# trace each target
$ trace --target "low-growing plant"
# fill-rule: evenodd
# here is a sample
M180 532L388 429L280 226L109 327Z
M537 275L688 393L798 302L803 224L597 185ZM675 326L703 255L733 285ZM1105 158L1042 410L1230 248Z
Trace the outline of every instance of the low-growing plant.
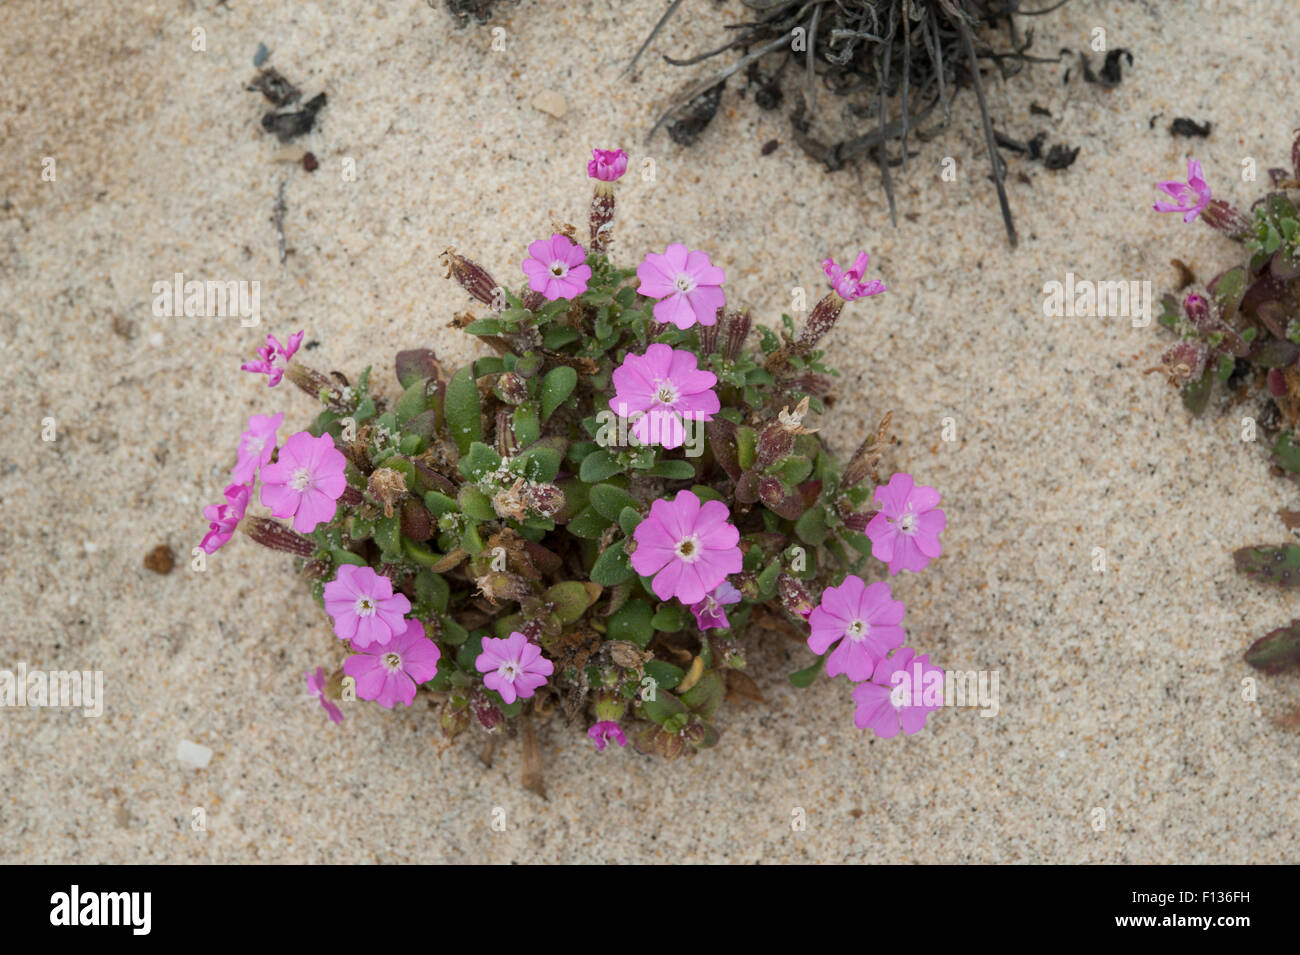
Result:
M1300 339L1300 140L1298 136L1291 149L1291 168L1269 169L1270 189L1252 203L1248 214L1213 196L1199 162L1189 159L1187 182L1169 181L1158 185L1173 200L1157 202L1156 211L1182 213L1186 223L1198 218L1241 244L1241 260L1203 285L1179 259L1174 262L1181 272L1180 298L1171 293L1164 296L1160 323L1179 339L1164 353L1160 369L1180 389L1183 403L1195 416L1203 413L1216 386L1227 392L1231 403L1251 402L1258 409L1247 426L1259 428L1271 443L1270 459L1279 475L1300 480ZM1300 544L1246 546L1233 553L1236 567L1253 578L1289 587L1300 585ZM1270 673L1300 665L1300 619L1257 640L1245 653L1246 662ZM1300 514L1282 510L1289 528L1300 526Z
M703 252L675 243L626 270L610 259L615 182L628 167L624 152L596 150L587 171L596 184L586 249L572 226L528 246L523 287L513 290L452 249L443 254L448 273L487 313L458 315L450 323L482 341L492 353L451 372L428 347L399 351L394 361L400 395L382 397L367 368L354 379L313 371L297 358L302 331L283 344L273 337L243 369L298 385L324 406L310 427L277 444L283 414L252 417L242 438L225 503L206 510L212 528L201 546L212 554L240 528L260 544L295 555L348 655L339 665L307 674L308 687L337 723L344 699L411 705L418 692L438 708L442 730L452 738L475 726L490 732L533 715L557 714L582 728L602 751L609 739L670 758L716 744L724 698L763 696L745 666L757 632L792 635L817 655L788 679L806 688L824 671L854 681L858 725L883 736L915 732L942 701L942 671L904 647L903 608L886 583L860 577L872 556L892 573L921 570L940 553L939 493L899 473L881 485L878 466L888 438L889 414L845 464L836 459L811 420L824 411L834 378L821 348L847 302L885 292L882 282L865 280L866 252L847 271L828 259L822 264L833 288L799 326L787 315L775 332L726 301L725 273ZM257 480L269 517L246 515Z

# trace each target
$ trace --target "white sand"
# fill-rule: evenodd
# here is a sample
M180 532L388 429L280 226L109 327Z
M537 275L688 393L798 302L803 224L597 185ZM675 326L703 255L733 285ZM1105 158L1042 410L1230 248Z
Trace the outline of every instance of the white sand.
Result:
M1279 166L1289 153L1300 70L1300 29L1287 1L1152 4L1079 0L1035 23L1038 52L1083 46L1095 26L1137 57L1119 89L1061 84L1062 64L989 89L1000 129L1084 146L1076 166L1059 173L1011 156L1011 196L1023 241L1012 255L1003 242L972 94L959 98L951 132L896 175L902 220L889 226L876 171L861 165L825 177L790 143L787 120L729 92L717 119L692 151L642 136L669 95L696 75L657 58L706 49L742 9L700 0L655 46L636 85L618 74L664 4L528 0L502 9L508 52L492 53L490 27L453 31L446 13L419 2L246 5L12 0L0 7L0 352L6 370L0 396L0 668L103 669L107 708L100 719L57 710L0 711L0 858L7 862L288 861L830 861L1275 862L1296 860L1298 737L1276 722L1300 704L1295 677L1258 680L1258 703L1243 702L1244 646L1295 613L1295 600L1236 576L1229 549L1284 537L1275 509L1295 504L1292 488L1268 476L1261 448L1240 441L1240 408L1191 422L1158 376L1143 376L1166 340L1123 319L1044 319L1041 286L1052 279L1149 280L1163 292L1176 255L1210 275L1233 251L1208 229L1149 212L1154 181L1179 176L1192 149L1223 196L1245 202L1257 191L1238 176L1242 157ZM371 360L389 385L394 350L428 344L453 365L475 354L475 343L445 325L465 297L441 276L436 254L451 244L514 283L525 242L586 215L589 146L621 146L657 161L657 180L620 185L617 239L627 262L677 239L705 249L729 271L729 294L774 323L795 285L821 290L819 259L868 248L891 293L851 307L831 344L845 383L825 430L846 451L890 408L902 443L885 462L943 490L950 524L942 561L897 583L914 644L947 668L1000 670L1002 712L943 711L917 736L877 742L853 728L848 686L838 681L798 692L783 677L812 657L777 636L756 636L750 663L769 703L728 706L719 748L672 765L620 751L601 754L557 724L542 731L549 802L520 788L518 741L504 741L490 769L469 745L444 748L432 712L355 707L337 728L305 696L301 671L337 660L337 640L285 560L240 538L194 574L185 557L204 529L200 508L218 499L245 417L278 409L305 425L311 402L287 386L271 392L236 369L266 333L306 328L312 364L354 372ZM279 145L257 127L264 103L243 90L259 40L306 96L329 92L318 130L302 141L323 163L315 175L270 161ZM227 320L152 317L150 286L180 270L189 278L262 281L262 329ZM1163 129L1175 114L1214 122L1209 141L1174 139ZM270 210L286 179L288 263L280 267ZM165 541L183 561L165 578L142 568L142 556ZM567 98L563 121L529 105L541 89ZM203 770L176 759L182 739L214 750ZM945 155L958 159L959 182L939 180ZM57 158L57 182L40 181L43 156ZM207 52L190 51L193 26L205 27ZM39 440L44 417L57 419L58 441ZM954 417L958 441L940 440L944 417ZM1031 99L1053 110L1053 121L1029 115ZM807 811L807 830L791 831L794 808ZM1090 568L1096 547L1106 549L1107 572ZM494 807L506 810L507 831L492 830Z

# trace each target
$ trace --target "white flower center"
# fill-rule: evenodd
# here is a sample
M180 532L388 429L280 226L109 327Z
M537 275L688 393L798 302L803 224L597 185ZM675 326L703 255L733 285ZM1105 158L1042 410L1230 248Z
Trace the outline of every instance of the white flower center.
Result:
M679 400L680 396L676 388L670 380L667 379L657 380L657 387L655 395L657 401L664 405L669 406L676 404Z
M916 531L918 524L918 519L916 515L909 511L896 520L896 526L899 532L905 534L912 534Z
M890 701L896 710L900 710L906 705L908 693L906 683L901 683L892 689L890 696Z
M696 287L696 282L690 275L683 273L678 275L674 283L677 290L682 293L688 293Z
M362 596L356 601L355 608L356 614L360 617L367 617L373 615L376 611L375 603L367 596Z
M311 475L307 467L301 467L294 471L290 479L289 485L293 490L301 492L306 489L311 482Z
M854 619L845 629L845 633L851 640L860 641L865 638L869 631L869 626L866 621L859 619Z
M568 265L560 261L554 261L550 267L550 271L553 276L562 277L567 273Z
M402 661L400 655L394 652L385 653L382 659L385 666L393 671L400 670Z
M674 551L679 558L687 562L693 562L699 559L700 553L700 549L698 539L694 536L690 536L679 541L675 546Z
M507 661L498 668L498 674L507 681L513 683L523 670L518 661Z

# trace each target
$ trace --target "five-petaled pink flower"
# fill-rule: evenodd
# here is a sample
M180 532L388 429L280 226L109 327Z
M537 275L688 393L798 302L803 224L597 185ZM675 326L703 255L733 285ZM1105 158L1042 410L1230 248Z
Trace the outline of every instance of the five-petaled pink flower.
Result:
M266 374L268 378L268 387L274 387L280 383L286 366L298 349L305 332L301 330L290 336L287 346L281 344L274 336L267 334L267 344L255 350L260 359L241 365L241 369L248 372Z
M828 587L823 592L820 605L813 609L808 619L812 631L807 644L815 653L823 654L838 641L838 645L827 659L826 672L829 677L845 673L851 681L869 680L877 663L885 658L889 650L901 646L905 639L905 631L901 624L905 611L904 603L891 598L889 585L880 581L867 586L859 577L850 575L837 587Z
M554 668L553 663L542 655L540 648L520 632L512 632L507 639L484 637L482 641L482 651L475 661L476 668L484 674L484 685L500 694L506 704L514 703L517 698L530 698L537 689L546 683Z
M946 527L945 513L937 508L941 495L931 486L915 486L911 474L894 473L886 486L876 488L875 499L880 510L868 523L864 533L871 540L873 556L888 563L890 575L896 575L901 569L919 573L931 560L940 556L942 550L939 535Z
M720 402L713 389L718 381L714 373L698 369L697 355L689 351L674 349L667 344L657 343L649 346L643 356L628 354L612 376L616 392L608 407L621 417L628 418L638 415L632 426L632 432L643 445L659 445L671 449L681 446L685 439L684 416L698 422L710 421L712 414L720 411Z
M394 635L386 645L373 647L348 658L344 663L344 673L355 680L356 694L359 698L378 702L385 709L391 708L399 701L408 707L413 702L417 686L436 676L440 652L436 644L427 638L422 624L419 620L411 619L406 621L406 629Z
M718 312L727 301L721 286L726 277L723 269L713 266L708 255L701 251L690 251L682 243L669 244L664 254L649 253L637 269L637 276L641 283L637 290L640 295L659 300L652 311L657 322L673 324L680 329L688 328L697 323L707 326L716 325Z
M613 182L620 178L626 171L628 164L628 156L622 149L606 150L592 148L593 159L588 162L588 171L589 177L605 182Z
M592 274L590 267L586 263L586 254L581 247L564 235L556 233L548 240L536 240L528 246L529 257L522 262L522 268L529 280L529 287L534 291L540 293L549 301L573 299L585 292Z
M661 600L676 598L688 606L699 603L731 574L742 571L743 558L738 545L739 531L731 522L728 507L720 501L712 500L702 503L692 491L680 490L672 501L660 499L653 502L648 516L639 523L633 534L636 548L629 559L633 568L640 576L653 576L652 589Z
M276 446L276 433L285 418L283 412L273 416L253 415L248 419L248 428L241 436L237 453L237 463L231 470L231 475L237 482L251 484L261 466L269 462Z
M310 671L304 672L309 693L318 698L320 705L324 708L332 722L338 724L342 722L344 717L339 707L332 701L326 697L325 693L327 682L323 669L318 666L314 674Z
M730 624L723 607L740 602L741 593L725 579L709 594L702 600L690 606L690 610L694 614L699 630L728 628Z
M1174 202L1158 201L1153 206L1154 210L1160 212L1185 212L1184 218L1185 224L1191 222L1207 207L1212 198L1212 191L1203 176L1201 164L1196 160L1188 158L1187 183L1174 180L1158 183L1156 187L1175 200Z
M863 297L872 296L888 290L881 280L862 281L870 259L867 251L860 251L852 267L846 270L837 265L832 258L825 259L822 264L825 273L837 295L846 302Z
M620 747L625 747L627 743L625 734L617 722L611 721L600 721L591 726L588 731L588 736L595 744L597 750L603 752L609 739L613 739Z
M262 468L261 502L269 507L276 518L293 518L294 530L309 534L318 524L331 520L337 511L337 501L347 487L345 475L346 458L334 445L333 439L328 433L316 438L304 431L292 435L280 450L277 461Z
M911 735L923 728L929 713L939 709L944 705L944 670L930 664L928 655L915 656L912 648L901 648L893 656L878 663L869 682L862 683L854 688L852 695L856 703L855 724L859 729L871 729L877 737L888 738L897 735L900 725L905 734Z
M394 594L391 581L388 577L377 574L372 568L343 563L338 569L336 578L324 586L324 606L334 621L335 634L341 639L350 640L354 649L362 649L372 645L386 646L392 637L405 630L404 616L412 607L404 594Z
M208 554L213 554L231 539L238 525L244 516L251 494L251 488L243 484L231 484L225 488L224 493L227 503L210 505L204 508L203 515L210 523L209 530L200 543L200 548Z

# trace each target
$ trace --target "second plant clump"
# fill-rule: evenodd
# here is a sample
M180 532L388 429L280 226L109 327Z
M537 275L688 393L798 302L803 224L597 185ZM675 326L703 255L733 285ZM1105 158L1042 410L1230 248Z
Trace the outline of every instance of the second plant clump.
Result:
M919 571L940 554L945 520L936 491L899 472L882 484L876 468L888 434L888 415L846 464L836 460L810 423L833 384L820 347L847 302L885 292L882 282L865 280L866 252L845 270L828 258L822 265L832 287L799 328L785 315L782 334L752 324L749 313L728 307L724 273L705 253L676 243L624 270L609 259L615 183L628 168L623 151L594 150L587 173L596 182L585 249L572 228L532 242L521 267L528 283L514 292L454 250L444 254L448 273L489 312L453 321L494 352L450 374L428 348L398 352L394 364L403 394L389 402L372 390L369 367L354 380L313 371L295 357L303 334L268 341L243 369L300 386L325 406L310 427L278 443L283 414L250 418L223 503L209 508L204 550L213 554L240 528L258 543L297 556L347 655L339 666L307 673L307 686L336 723L351 698L411 706L418 691L438 706L446 735L555 711L581 726L601 751L611 741L670 758L716 743L718 710L727 695L762 697L745 670L750 634L763 629L797 637L818 657L789 680L806 687L822 672L851 681L857 725L883 737L916 732L943 702L943 671L904 645L904 608L886 581L861 577L871 556L894 574ZM272 517L246 515L260 477L260 500Z
M1269 169L1270 189L1252 203L1248 214L1215 197L1198 161L1189 159L1187 180L1160 183L1158 187L1170 197L1155 204L1156 211L1180 213L1188 224L1197 218L1241 244L1241 260L1203 285L1176 259L1183 276L1182 299L1168 293L1159 321L1180 339L1162 356L1162 369L1181 390L1184 405L1194 414L1202 414L1216 385L1234 393L1234 401L1251 400L1259 403L1258 424L1271 439L1271 459L1279 474L1300 482L1300 248L1300 136L1292 143L1291 168ZM1233 553L1238 569L1257 579L1292 587L1300 585L1300 545L1290 544L1247 546ZM1245 660L1270 674L1300 665L1300 619L1260 637L1246 652ZM1300 512L1281 511L1289 527L1300 527Z

